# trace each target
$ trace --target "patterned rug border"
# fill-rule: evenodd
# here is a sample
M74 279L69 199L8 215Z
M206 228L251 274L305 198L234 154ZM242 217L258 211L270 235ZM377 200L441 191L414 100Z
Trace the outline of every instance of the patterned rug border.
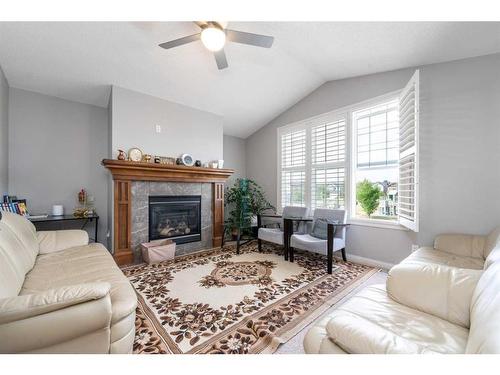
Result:
M341 286L327 298L314 306L298 318L279 328L274 332L256 343L252 349L253 354L272 354L278 349L279 345L287 342L315 320L331 307L338 303L367 280L380 271L380 269L365 265L361 265L367 269L349 284ZM218 333L205 342L201 342L186 352L181 351L170 336L163 328L152 310L139 292L135 289L141 311L148 320L154 332L164 343L170 354L195 354L215 343L220 339L236 333L243 326L255 319L255 313L261 315L276 308L283 303L283 298L278 299L264 308L245 317L229 328ZM183 264L207 257L214 256L235 250L234 244L229 244L221 248L204 249L192 253L179 256L171 260L154 265L159 268L167 267L173 264ZM303 293L323 282L332 275L325 274L312 282L299 288L288 294L285 298L290 299ZM122 267L123 272L138 268L137 275L142 272L141 266L146 270L150 266L145 264L135 264ZM356 263L339 261L343 264L360 266ZM333 274L341 271L343 267L337 266L334 270ZM242 253L253 252L247 249L243 249Z
M340 289L337 293L316 306L307 313L303 315L293 324L279 329L274 336L270 336L268 340L261 341L262 350L257 352L263 354L270 354L276 351L280 344L287 342L320 315L347 295L353 290L376 273L381 269L370 269L362 276L351 284L347 285ZM187 354L195 354L201 347L216 341L222 336L236 332L240 325L252 320L253 315L249 315L236 324L231 328L220 333L213 337L208 341L193 348ZM325 275L313 282L298 289L288 295L287 298L291 298L320 283L331 275ZM260 310L259 314L275 309L280 303L284 302L280 299ZM333 273L340 271L339 266ZM272 341L267 345L265 341ZM270 351L267 349L274 348Z

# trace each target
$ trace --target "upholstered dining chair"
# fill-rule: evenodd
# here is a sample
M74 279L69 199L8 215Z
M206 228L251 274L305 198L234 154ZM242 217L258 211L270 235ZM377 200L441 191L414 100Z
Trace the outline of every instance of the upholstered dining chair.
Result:
M290 260L293 261L293 248L315 252L320 254L327 255L327 270L330 275L332 273L333 253L341 250L343 260L346 261L345 243L346 233L346 214L345 210L337 209L323 209L317 208L314 212L312 225L309 225L309 229L308 233L304 234L297 233L292 235L290 241Z
M260 252L262 248L262 241L265 241L284 246L284 225L283 221L287 218L302 218L307 216L308 210L306 207L291 206L287 206L283 208L283 215L263 215L259 218L258 222L262 223L262 218L270 217L273 218L280 218L279 227L275 228L269 228L259 225L258 232L258 248ZM302 225L297 225L297 230L301 233L300 229L302 229ZM287 258L287 254L285 250L285 258Z

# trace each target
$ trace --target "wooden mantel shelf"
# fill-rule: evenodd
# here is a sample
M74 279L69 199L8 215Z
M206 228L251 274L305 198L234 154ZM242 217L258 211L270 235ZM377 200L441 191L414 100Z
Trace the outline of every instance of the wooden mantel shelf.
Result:
M114 208L113 218L114 224L114 232L113 255L116 262L121 265L134 262L134 258L131 243L132 215L132 201L131 186L133 181L154 181L200 183L212 183L212 212L213 242L214 247L220 246L222 242L224 214L224 183L235 171L231 169L220 169L159 164L104 159L101 164L111 172L114 182L113 196Z
M191 167L179 165L171 165L125 161L109 159L103 159L101 164L111 171L114 180L135 181L160 181L183 182L225 182L235 171L231 169L219 169L199 167Z

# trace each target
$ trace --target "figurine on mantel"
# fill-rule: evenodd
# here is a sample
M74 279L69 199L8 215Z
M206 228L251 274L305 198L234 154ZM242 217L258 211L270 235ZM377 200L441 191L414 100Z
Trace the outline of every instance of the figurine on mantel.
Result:
M118 152L117 160L118 158L118 160L122 160L122 161L126 160L126 155L124 151L119 149Z

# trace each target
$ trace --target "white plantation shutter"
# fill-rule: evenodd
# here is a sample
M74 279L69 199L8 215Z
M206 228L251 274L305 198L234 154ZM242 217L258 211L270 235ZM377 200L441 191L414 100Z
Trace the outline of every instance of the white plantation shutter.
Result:
M312 155L311 166L311 208L337 208L345 206L345 161L346 139L346 122L344 118L332 121L325 121L319 125L313 126L311 132Z
M289 205L302 206L306 204L305 199L306 171L306 129L292 131L281 136L281 177L280 175L281 183L280 200L281 208Z
M419 138L419 71L417 70L406 86L402 91L400 96L399 111L399 173L398 196L398 215L400 224L418 233L418 180L419 176L418 161L419 146L418 142Z

